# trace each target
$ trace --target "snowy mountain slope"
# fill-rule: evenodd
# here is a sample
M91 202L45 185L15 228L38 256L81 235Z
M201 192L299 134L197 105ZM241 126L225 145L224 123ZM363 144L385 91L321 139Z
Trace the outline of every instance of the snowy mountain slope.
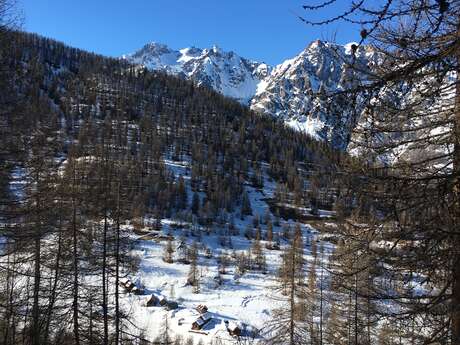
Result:
M256 62L243 58L232 52L225 52L215 46L209 49L202 49L194 47L174 51L164 44L151 43L134 53L122 57L127 60L154 70L160 70L193 80L199 84L210 87L226 96L236 99L245 104L249 104L253 110L268 114L281 119L293 128L303 131L320 140L325 140L340 148L345 148L349 140L351 130L355 124L359 107L349 100L345 99L333 102L325 97L317 97L316 92L329 92L343 89L349 84L353 72L349 65L352 59L351 44L342 46L316 40L298 55L273 68L263 63ZM355 62L365 68L376 61L374 53L367 48L358 48Z
M283 119L288 125L305 132L318 139L328 141L336 147L345 148L349 140L350 134L359 113L359 106L350 100L345 98L332 101L327 97L316 96L318 93L323 94L339 91L351 86L354 77L363 78L363 76L352 76L355 72L349 65L353 62L365 69L375 58L373 52L363 48L358 49L354 61L351 49L352 43L342 46L317 40L311 43L307 48L294 58L286 61L274 68L269 76L260 84L256 94L251 102L251 108Z
M178 50L173 50L163 44L155 43L149 43L135 53L123 56L123 58L135 64L143 65L152 70L160 70L194 80L197 84L210 87L226 96L236 99L241 102L247 104L256 92L257 86L270 72L270 67L264 63L260 63L243 58L232 52L224 52L217 46L207 49L202 49L194 47L186 48Z
M455 105L456 76L455 72L449 72L443 79L423 76L413 78L410 85L406 83L391 84L380 89L378 97L370 99L375 115L372 121L363 116L358 121L347 149L352 155L365 157L369 160L385 165L391 165L395 168L409 163L419 165L423 168L420 174L432 174L447 175L451 173L452 166L451 157L454 148L451 136L454 121ZM427 97L424 95L432 95L435 91L438 97ZM411 114L406 117L402 114ZM395 117L399 121L394 121Z

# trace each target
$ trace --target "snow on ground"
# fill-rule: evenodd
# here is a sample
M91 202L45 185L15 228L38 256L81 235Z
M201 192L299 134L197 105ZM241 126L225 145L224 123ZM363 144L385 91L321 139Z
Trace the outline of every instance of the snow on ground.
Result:
M195 240L199 246L199 257L198 261L201 280L199 293L194 293L193 287L187 285L187 277L190 269L190 265L177 262L167 263L162 260L165 241L156 242L150 239L144 240L138 238L132 255L140 257L139 271L129 277L139 286L144 287L144 295L139 296L124 294L123 304L133 317L134 324L143 331L148 339L154 339L159 335L166 316L172 333L186 338L192 336L196 342L201 339L205 344L218 339L224 342L233 342L234 338L229 335L226 329L225 321L248 325L252 329L262 330L271 317L272 310L282 302L274 300L277 271L281 263L281 250L264 250L267 263L267 273L250 270L240 277L235 273L236 267L232 262L221 277L224 281L219 286L214 279L218 274L218 255L224 251L230 258L233 253L246 252L253 242L244 237L244 230L248 224L252 224L254 216L262 218L269 209L265 199L274 195L275 183L266 177L263 190L256 189L249 185L245 185L253 211L253 215L242 219L235 212L234 223L240 230L240 236L231 236L232 248L222 248L219 239L223 228L215 227L209 235L203 231L200 237L193 237L185 224L181 227L173 227L174 220L162 220L162 233L174 235L174 249L178 246L181 238L185 238L189 247ZM190 332L193 322L201 315L194 309L201 304L207 305L212 320L203 327L202 333ZM167 300L176 301L179 305L178 309L168 311L164 306L145 307L146 302L152 293L164 296ZM304 224L302 227L304 235L305 250L307 263L312 261L309 243L317 240L317 233L311 226ZM177 176L181 175L187 180L187 162L176 162L165 160L166 167ZM282 226L287 223L293 226L294 222L282 220L280 226L274 226L274 232L281 232ZM212 251L212 258L205 257L205 247ZM326 254L333 249L326 244ZM285 246L286 242L282 240L281 245ZM260 242L265 248L265 241ZM261 227L265 231L265 224Z
M24 196L24 189L27 182L26 180L27 176L27 173L25 169L19 166L16 166L13 170L11 174L10 191L18 200L22 200Z
M318 133L323 129L325 125L324 122L317 118L313 118L304 116L299 119L290 119L286 121L287 125L299 131L306 133L314 138L319 139Z
M265 275L261 273L247 273L238 280L234 279L235 268L231 267L227 270L227 274L222 275L223 284L217 287L213 279L217 274L218 265L216 259L218 239L214 236L203 237L203 243L213 248L215 252L212 259L207 259L201 254L199 260L199 269L201 273L201 288L199 293L193 293L193 287L185 285L190 265L177 263L169 264L162 261L163 245L149 241L141 241L137 249L142 255L141 267L135 278L145 286L145 294L154 293L162 294L167 298L178 302L180 306L178 310L167 311L162 307L138 307L133 314L138 326L145 330L148 335L153 338L157 335L158 325L162 324L166 313L168 313L171 328L174 333L187 336L193 322L198 318L199 314L194 308L200 304L205 304L208 308L213 320L204 327L203 331L210 334L207 336L193 333L193 336L207 340L217 336L226 336L224 320L244 322L257 328L262 328L269 315L270 311L266 306L274 306L270 297L270 287L275 284L272 274ZM272 251L266 260L271 263L279 262L279 251ZM147 296L135 296L133 302L141 305L146 302ZM236 241L235 247L242 247L241 241ZM174 296L171 296L171 288L174 288Z
M193 287L186 284L187 276L191 266L175 262L171 264L166 263L162 260L164 244L148 240L139 240L134 253L141 257L140 269L132 279L139 285L144 286L145 295L141 296L126 295L125 304L131 306L134 323L141 329L145 330L147 337L153 339L157 336L167 314L172 332L187 337L191 335L198 341L201 337L205 343L217 337L225 339L231 339L225 328L225 320L243 323L261 330L270 318L271 311L280 303L273 300L274 290L276 283L276 272L281 262L280 251L275 250L271 251L265 250L268 267L268 274L256 271L249 271L239 278L235 280L235 265L230 266L222 276L223 282L219 287L213 278L218 275L218 264L216 258L221 251L225 251L230 254L231 250L220 248L218 234L202 235L201 243L212 250L214 256L208 260L201 249L198 262L201 275L201 287L199 293L193 293ZM194 308L200 304L205 304L208 308L213 320L202 329L207 335L189 332L194 321L198 318L199 314ZM166 299L175 301L179 303L179 309L168 311L162 307L144 307L148 297L152 293L163 295ZM236 236L231 239L236 252L246 250L250 245L250 241L242 236ZM163 232L171 232L177 240L181 230L171 230L165 223ZM197 238L187 238L189 244ZM312 232L305 232L307 236L314 236ZM246 221L237 220L242 225Z
M236 340L228 334L225 321L235 324L243 324L252 330L262 330L271 318L271 313L281 302L273 299L277 294L274 288L277 284L276 277L281 261L281 250L265 250L265 241L260 241L266 256L267 268L266 272L251 270L241 275L236 274L236 265L232 261L228 266L225 273L221 275L222 283L218 284L215 279L218 274L219 263L217 259L223 251L230 257L234 254L246 253L253 243L244 236L246 227L253 224L254 216L262 220L268 211L274 221L266 200L273 197L276 184L265 174L264 189L257 189L249 184L245 184L253 212L252 216L241 218L237 209L233 215L235 226L240 230L240 235L231 236L231 246L222 247L220 241L226 226L214 226L208 235L204 228L199 232L202 236L194 237L189 228L193 225L173 219L162 219L162 233L166 235L171 234L174 238L173 245L176 249L183 237L189 246L196 241L199 246L198 264L200 276L200 291L195 294L194 288L187 285L187 277L190 269L190 265L177 262L167 263L163 261L165 239L156 241L148 236L135 235L131 225L123 226L123 231L129 232L135 244L132 255L140 259L138 272L125 272L136 285L144 289L143 295L137 295L124 292L120 301L123 310L130 316L131 326L125 324L131 334L143 332L146 339L154 340L162 329L166 315L172 335L180 335L184 338L192 336L196 344L201 339L205 344L218 339L224 343L231 343ZM187 194L191 200L189 160L178 162L166 159L165 164L168 170L177 177L182 175L186 182ZM208 308L212 320L204 326L201 333L191 333L192 323L200 316L196 308L200 304L205 304ZM152 294L165 297L169 301L178 302L178 309L170 310L160 306L147 307L146 302ZM318 234L310 225L302 224L307 262L312 260L309 243L317 240ZM12 192L21 199L25 175L25 171L18 168L13 171ZM284 224L295 225L292 220L281 220L281 224L273 227L274 232L280 233ZM100 284L100 276L84 278L96 286ZM212 253L211 258L204 254L206 249L210 249ZM52 238L48 238L43 243L53 243ZM281 248L288 243L281 239ZM262 223L262 231L266 231L266 226ZM114 298L113 290L108 298ZM110 286L114 289L112 276ZM253 332L245 333L251 338ZM92 158L83 156L83 161ZM3 243L0 237L0 249Z

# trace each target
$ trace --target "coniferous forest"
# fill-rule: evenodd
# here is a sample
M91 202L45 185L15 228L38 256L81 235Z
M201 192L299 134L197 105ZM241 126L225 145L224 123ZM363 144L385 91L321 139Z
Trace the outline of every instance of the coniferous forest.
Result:
M346 150L291 126L281 118L256 110L195 80L120 59L91 53L39 35L22 31L14 16L15 6L10 0L0 0L0 345L166 344L368 345L439 344L460 345L460 89L458 81L460 47L458 1L384 1L380 4L362 1L317 22L315 16L335 1L300 6L300 22L314 27L346 20L360 27L359 37L345 56L337 50L334 60L344 69L340 87L308 94L325 115L341 119L343 127L351 127ZM353 106L353 116L340 118L344 103ZM364 64L361 53L374 56Z

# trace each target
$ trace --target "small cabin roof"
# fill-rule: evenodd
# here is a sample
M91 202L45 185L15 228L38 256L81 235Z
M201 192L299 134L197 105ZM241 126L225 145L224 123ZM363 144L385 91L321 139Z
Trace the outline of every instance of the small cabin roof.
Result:
M158 301L158 297L153 294L151 294L149 298L149 301Z
M200 318L195 321L197 325L202 326L205 322L205 320L203 320Z
M212 317L210 313L206 313L199 316L194 323L195 323L200 326L204 325L207 322L212 319Z
M152 296L154 296L160 301L162 301L166 299L165 297L161 295L156 293L152 293Z
M203 314L199 317L202 318L204 320L208 320L212 318L211 314L207 312Z

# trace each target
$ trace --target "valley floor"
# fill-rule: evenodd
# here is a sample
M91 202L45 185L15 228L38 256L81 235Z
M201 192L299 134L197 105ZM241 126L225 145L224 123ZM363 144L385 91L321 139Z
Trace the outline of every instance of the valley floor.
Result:
M184 228L177 227L172 220L163 220L162 233L174 236L173 247L177 248L182 238L190 246L196 240L199 248L198 268L200 273L200 288L198 293L187 282L190 265L177 262L167 263L162 260L166 241L154 241L148 236L137 236L133 255L140 259L139 271L129 277L138 286L143 287L144 295L124 294L123 301L124 309L131 315L137 331L141 330L147 339L154 339L162 336L167 322L172 337L179 335L183 338L193 337L195 343L201 340L205 343L219 341L232 343L237 339L230 336L226 328L226 320L230 325L235 324L246 329L246 340L258 338L271 318L272 311L283 302L277 289L277 273L281 263L282 248L288 243L281 239L281 250L269 250L265 248L266 241L261 241L267 264L266 272L251 270L240 276L231 257L247 252L252 242L243 235L244 230L253 220L253 215L243 218L235 217L235 224L241 235L231 236L231 248L220 246L220 229L214 228L208 236L205 232L200 238L190 235L189 224L183 224ZM264 199L273 193L273 185L267 183L262 191L247 186L254 215L263 216L269 209ZM319 240L317 231L307 224L301 224L305 246L305 259L307 263L312 260L311 243ZM201 314L195 309L200 304L207 305L212 320L206 324L200 332L191 332L192 324ZM178 309L168 311L166 307L157 306L147 307L146 304L151 294L162 296L169 301L176 301L179 305ZM219 266L218 258L222 251L226 253L232 262L220 277L221 283L217 283ZM295 222L282 220L278 226L274 226L274 233L281 233L283 225L289 225L293 228ZM331 244L325 243L325 259L332 249ZM177 173L180 168L169 163L169 167ZM206 248L212 252L212 257L208 258L205 254Z

